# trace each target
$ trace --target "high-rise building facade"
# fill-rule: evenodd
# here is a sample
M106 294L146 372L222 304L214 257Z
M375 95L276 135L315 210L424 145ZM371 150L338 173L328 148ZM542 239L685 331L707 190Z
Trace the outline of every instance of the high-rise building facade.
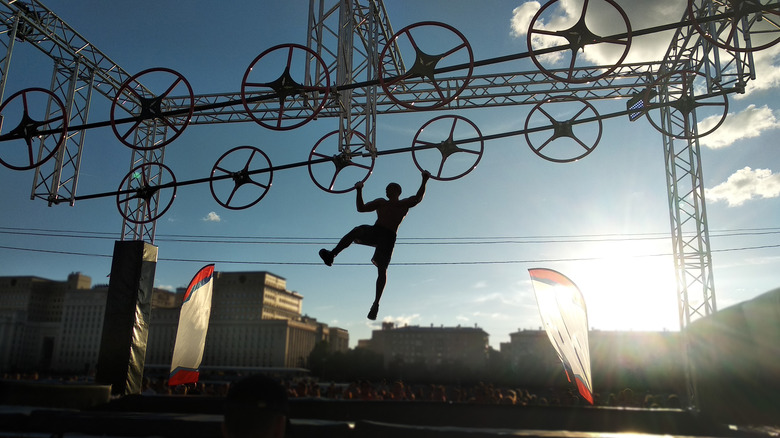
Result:
M317 342L327 341L334 351L347 351L349 339L347 330L333 328L301 314L303 296L286 289L286 280L267 272L215 272L211 316L202 365L218 367L304 367L309 354ZM91 278L75 272L64 283L31 276L0 277L0 371L18 370L63 372L85 374L94 372L99 354L108 289L107 285L91 288ZM174 293L155 288L152 297L152 308L146 356L146 365L170 366L184 289Z
M311 318L301 315L303 297L296 292L286 290L286 279L267 272L215 272L211 311L202 364L205 367L305 367L308 356L317 342L324 341L337 345L344 352L348 347L348 334L345 330L332 328ZM177 328L181 298L176 306L156 309L152 312L146 361L148 365L160 366L171 363Z
M406 363L419 363L424 364L430 368L446 364L459 364L472 369L481 369L485 365L487 358L489 335L482 329L476 326L472 327L433 327L409 326L397 327L392 323L384 322L381 330L373 330L371 339L367 342L362 342L361 345L375 352L383 355L386 368L393 361L402 361Z
M54 361L55 344L60 330L60 325L66 292L70 286L77 287L83 286L84 282L91 282L87 276L84 280L79 273L70 274L68 282L56 282L33 276L0 277L0 366L3 370L15 368L34 369L49 369Z
M76 372L80 374L89 374L95 371L101 342L108 289L107 285L90 289L88 284L86 288L72 289L65 293L58 340L55 344L54 357L51 368L55 370Z

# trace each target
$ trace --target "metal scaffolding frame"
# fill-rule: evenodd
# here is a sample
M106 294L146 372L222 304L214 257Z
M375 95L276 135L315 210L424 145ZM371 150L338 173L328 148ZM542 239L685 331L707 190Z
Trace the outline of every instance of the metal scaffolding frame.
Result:
M719 47L703 37L685 11L662 61L619 65L610 75L585 83L563 83L540 71L517 72L449 77L440 84L444 90L466 80L468 84L457 98L436 109L453 110L539 104L551 97L565 95L591 100L637 97L651 88L657 91L660 107L667 190L681 329L685 328L694 320L717 311L715 296L699 142L696 133L696 103L691 89L689 107L674 106L675 90L681 83L677 80L657 81L665 75L684 70L700 76L706 85L705 94L720 95L744 92L746 82L755 78L752 51ZM333 76L331 97L317 117L338 117L340 150L348 150L355 141L351 134L360 133L367 149L376 155L376 115L411 111L399 102L435 100L436 96L416 89L415 80L423 83L425 79L405 79L405 86L391 99L379 90L377 74L380 70L379 50L390 42L393 31L382 0L310 0L307 24L307 46L326 64L326 73L317 62L307 62L307 77ZM89 112L89 104L94 92L113 100L130 76L37 0L0 0L0 25L7 38L0 38L6 49L0 73L0 102L2 98L15 41L33 44L54 61L51 90L64 99L71 125L86 125ZM50 205L67 202L73 205L86 130L69 132L66 143L52 161L36 169L31 198L45 199ZM183 110L194 104L191 124L235 123L253 121L243 106L241 92L167 98L168 107ZM155 221L134 223L124 220L122 238L154 240ZM163 163L165 148L132 151L131 170L144 163ZM390 47L390 61L383 64L384 72L392 76L406 70L398 48ZM700 24L713 37L729 31L729 20L714 20ZM603 66L574 69L576 77L597 77ZM144 206L125 204L126 217L142 218ZM146 138L166 138L166 127L147 127ZM712 0L696 0L703 17L714 8ZM292 114L310 104L304 98L289 101ZM695 388L690 388L690 398L695 405ZM159 180L160 175L148 175L150 181ZM749 34L741 38L749 43ZM254 113L265 111L260 106Z
M19 43L31 44L53 60L53 71L50 89L54 94L63 98L68 125L85 125L88 121L90 103L95 92L110 100L116 98L122 86L131 76L50 10L37 0L18 1L0 0L0 28L7 38L0 38L0 43L6 48L0 76L0 101L3 100L8 71L14 46ZM51 205L66 203L74 206L86 130L75 130L68 133L66 140L56 153L53 160L36 167L32 189L31 199L44 199ZM154 239L154 223L143 223L135 224L125 220L122 233L122 240ZM164 151L134 151L131 158L131 169L141 162L162 162ZM42 149L46 148L45 137L39 140ZM57 107L51 106L51 111L59 111ZM143 209L137 209L137 214L142 214Z

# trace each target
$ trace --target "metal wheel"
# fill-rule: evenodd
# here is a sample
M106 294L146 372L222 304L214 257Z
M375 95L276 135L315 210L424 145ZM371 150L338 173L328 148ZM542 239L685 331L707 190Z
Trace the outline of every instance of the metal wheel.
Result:
M459 116L445 115L433 119L424 124L418 131L414 138L412 146L412 157L417 168L421 171L429 170L432 179L447 181L461 178L476 168L484 152L484 141L481 133L477 126L468 119Z
M174 174L167 166L157 163L144 163L131 170L123 179L116 197L117 208L122 216L131 223L140 224L148 223L156 220L164 214L170 207L176 195L177 186Z
M345 137L347 142L345 148L339 145L339 131L333 131L320 139L314 146L309 155L308 169L311 179L320 189L332 193L345 193L353 190L356 182L365 182L372 173L375 162L375 158L370 152L367 141L364 135L358 132L353 132Z
M702 74L694 71L687 70L668 73L658 78L645 93L649 93L653 90L658 93L653 97L647 99L650 107L663 106L668 108L668 119L663 118L664 112L658 111L648 111L647 118L653 127L659 131L674 138L685 139L698 138L712 133L724 122L728 112L728 99L725 92L699 96L694 96L694 90L704 90L707 78Z
M120 88L112 103L110 114L110 121L113 132L122 143L136 150L152 150L165 146L179 137L190 122L194 109L194 96L191 86L185 78L174 70L163 68L151 68L143 71L128 79ZM188 101L187 107L175 106L173 97L179 98L187 95ZM129 122L129 128L119 126ZM174 135L168 135L169 128ZM144 84L139 80L142 76Z
M540 8L531 21L527 35L527 45L532 60L537 67L549 77L568 83L583 83L598 80L608 75L620 65L629 52L632 32L630 23L626 14L614 0L585 0L578 16L567 16L562 1L552 0Z
M591 153L599 143L602 133L602 124L597 111L590 103L582 99L570 96L563 96L550 98L543 102L536 104L526 118L525 127L525 135L527 143L533 152L543 159L558 163L564 163L576 161ZM597 129L593 129L593 124L589 122L596 122Z
M707 40L718 47L728 50L740 52L750 52L765 49L780 41L780 4L775 0L732 0L726 1L688 0L688 14L696 30ZM713 18L718 16L724 17L713 21Z
M18 92L9 97L0 107L0 163L6 167L15 170L27 170L35 168L49 160L66 141L68 128L64 104L54 93L42 88L29 88ZM2 129L7 126L13 126L10 130Z
M421 22L403 28L390 39L380 54L379 77L380 83L388 98L407 109L420 110L437 108L445 105L455 99L465 89L473 73L473 53L470 45L463 34L447 24L436 22ZM398 70L396 47L409 59L416 59L412 67L403 72ZM458 77L441 77L435 70L453 66L453 71L466 70L465 78L461 72Z
M312 50L304 46L296 44L283 44L268 49L255 58L247 69L242 80L241 95L243 106L254 121L267 128L275 130L289 130L301 126L314 118L324 106L327 100L330 87L328 69L323 60ZM276 77L274 72L278 72L281 67L282 73Z
M215 163L211 171L210 188L214 199L223 207L234 210L238 210L248 208L256 204L266 195L272 184L273 174L270 160L267 155L257 148L249 146L239 146L224 153Z

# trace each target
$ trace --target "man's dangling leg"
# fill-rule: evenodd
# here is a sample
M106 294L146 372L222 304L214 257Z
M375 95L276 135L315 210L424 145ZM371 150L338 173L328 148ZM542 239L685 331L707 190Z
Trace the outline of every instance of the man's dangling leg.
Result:
M378 266L378 274L376 282L376 286L375 299L373 304L368 315L368 319L375 320L378 313L379 303L385 287L387 279L387 268Z
M378 267L378 275L376 283L376 290L374 304L378 305L380 301L384 289L387 281L387 268Z

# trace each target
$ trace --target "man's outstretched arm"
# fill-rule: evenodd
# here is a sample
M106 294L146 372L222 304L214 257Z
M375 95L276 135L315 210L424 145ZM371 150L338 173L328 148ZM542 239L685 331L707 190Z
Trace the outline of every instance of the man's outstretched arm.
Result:
M356 207L358 212L367 212L366 207L362 196L363 182L362 181L355 183L356 195Z
M362 195L363 183L362 181L355 184L356 194L356 207L358 212L371 212L377 210L379 204L380 204L386 200L381 198L365 203Z
M421 202L424 196L427 182L431 175L427 170L422 172L422 181L420 186L416 194L408 199L411 203L410 207L414 206Z

